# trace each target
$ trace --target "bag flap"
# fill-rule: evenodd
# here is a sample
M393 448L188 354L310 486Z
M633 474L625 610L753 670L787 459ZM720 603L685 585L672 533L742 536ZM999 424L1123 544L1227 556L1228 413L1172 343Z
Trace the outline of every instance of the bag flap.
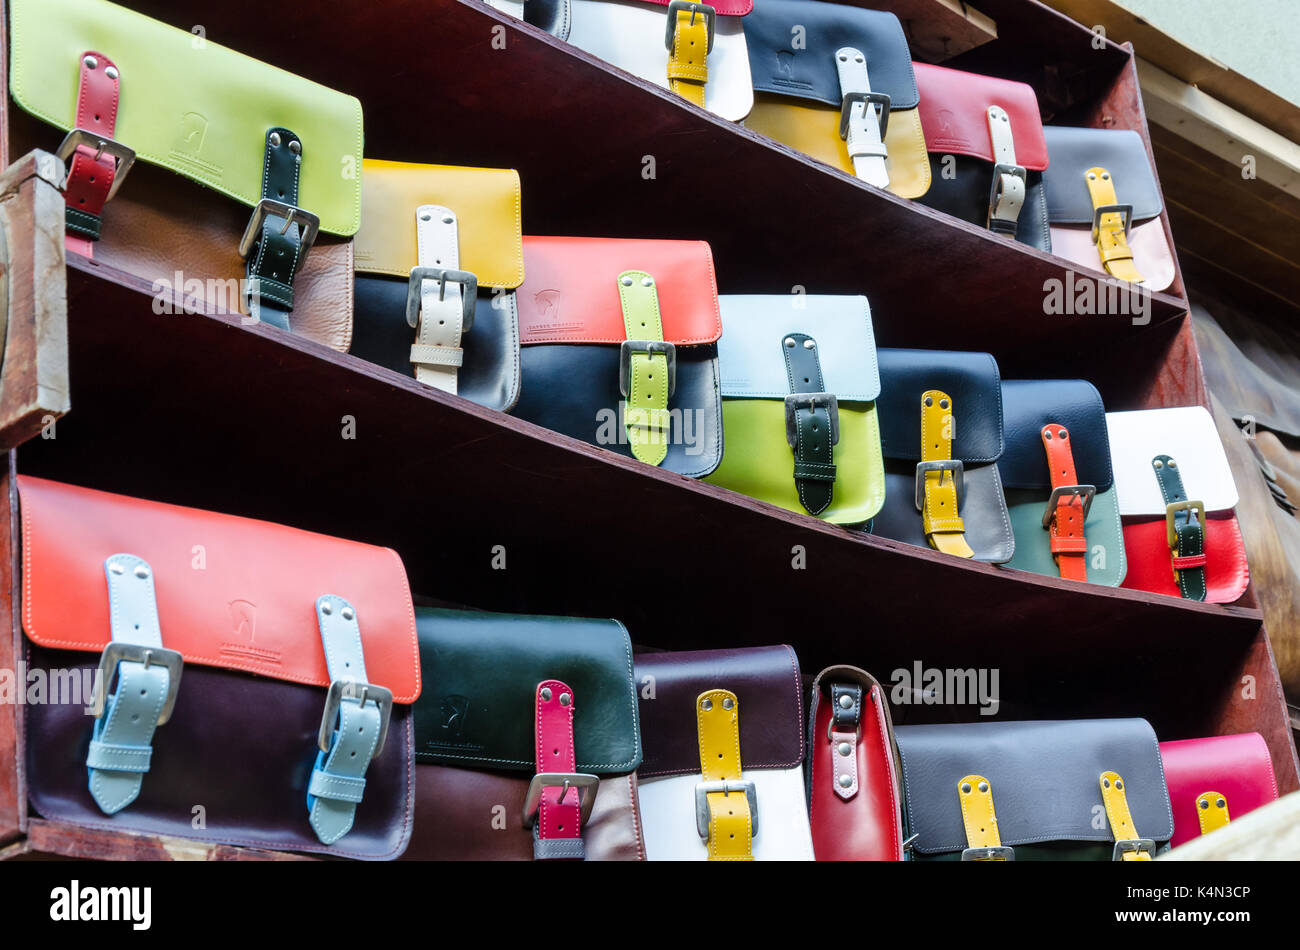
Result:
M1175 820L1176 838L1183 840L1196 836L1199 826L1196 816L1196 798L1207 792L1216 792L1225 797L1230 819L1235 819L1277 798L1278 791L1269 748L1260 733L1249 733L1161 742L1160 749Z
M639 689L645 754L639 776L700 773L701 769L695 702L701 693L711 689L726 689L736 694L739 708L740 755L743 769L789 769L800 765L804 757L803 707L798 661L792 649L785 645L739 649L637 654L636 679Z
M1009 380L1002 383L1003 414L1006 446L998 465L1005 489L1051 489L1051 480L1041 433L1042 428L1050 423L1064 426L1068 431L1078 484L1093 485L1099 493L1108 490L1113 482L1105 411L1100 395L1091 383L1081 380Z
M1164 516L1167 509L1151 464L1154 457L1164 454L1172 457L1177 463L1188 499L1203 502L1208 512L1231 510L1237 505L1238 495L1226 453L1211 415L1203 406L1182 407L1107 413L1111 457L1122 516Z
M361 176L340 174L345 162L360 167L363 148L362 110L358 100L127 9L99 0L10 0L11 51L10 89L21 108L65 131L74 127L81 56L94 50L114 61L121 75L121 96L114 137L145 160L197 181L251 207L260 201L266 132L275 126L292 130L303 142L298 206L319 216L321 230L338 235L354 235L360 224Z
M456 214L459 269L473 272L484 289L493 287L518 288L524 277L521 228L521 184L516 170L417 164L366 159L363 164L364 219L355 239L356 271L407 277L418 262L416 213L421 205L437 205L451 209Z
M754 87L756 91L782 94L840 106L843 99L835 57L838 50L847 47L864 52L871 91L890 95L892 109L915 109L920 99L908 45L899 19L892 13L815 0L765 0L743 21Z
M24 562L22 599L23 627L28 637L42 646L99 653L111 640L105 560L119 552L142 557L153 569L162 645L181 653L186 662L243 671L324 688L331 685L315 608L319 596L332 593L349 601L357 611L368 681L392 690L396 702L411 703L420 694L414 615L404 567L395 551L265 522L116 495L27 476L18 477Z
M521 343L621 343L626 338L617 279L622 272L634 270L650 273L656 281L664 340L679 345L715 343L722 334L713 257L708 243L700 241L654 240L525 236L523 240L526 277L518 296Z
M1033 88L1023 83L916 62L914 69L921 98L920 113L928 150L932 153L956 153L995 162L987 114L989 106L997 105L1008 113L1014 140L1017 162L1029 170L1044 171L1048 166L1048 154L1038 102Z
M1052 223L1091 224L1093 220L1093 206L1085 178L1087 171L1095 167L1105 168L1112 176L1118 203L1133 205L1133 220L1140 221L1159 216L1163 208L1160 191L1144 144L1137 132L1125 129L1101 129L1047 126L1044 131L1050 162L1043 179L1047 198L1049 219Z
M843 400L869 402L879 397L880 383L868 300L861 296L798 295L724 295L719 298L724 330L717 346L723 397L761 397L782 399L791 392L782 349L784 338L793 331L806 334L815 340L826 390Z
M879 410L882 448L886 458L913 461L920 461L921 398L925 391L938 388L953 399L956 422L952 449L954 457L968 463L997 461L1003 452L1003 413L998 366L990 353L882 348L877 351L882 392L876 404Z
M962 778L976 773L989 781L1002 845L1011 846L1050 841L1114 841L1109 824L1095 828L1094 819L1103 803L1099 781L1102 771L1113 770L1124 779L1127 799L1138 835L1162 843L1173 835L1173 821L1156 736L1144 719L1004 722L901 726L894 731L901 756L909 832L917 836L914 848L927 854L961 851L967 846L957 785Z
M416 609L421 667L432 686L415 706L416 761L485 769L535 770L535 710L537 685L545 679L559 679L573 690L574 730L578 772L617 773L635 770L642 758L631 645L626 629L616 620L535 616L420 608Z

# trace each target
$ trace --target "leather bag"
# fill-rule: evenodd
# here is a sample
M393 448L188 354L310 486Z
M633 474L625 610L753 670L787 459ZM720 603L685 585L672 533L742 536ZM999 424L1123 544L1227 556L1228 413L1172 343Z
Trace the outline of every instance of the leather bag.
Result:
M641 860L644 856L634 774L642 755L631 645L626 631L618 621L416 608L421 667L430 685L414 708L417 773L416 829L406 858L445 860L618 859Z
M815 0L764 0L743 20L756 101L744 125L862 180L907 198L917 198L929 189L931 173L918 106L920 98L907 42L899 19L892 13Z
M1209 833L1278 798L1277 783L1268 746L1260 734L1251 733L1167 741L1159 744L1174 816L1174 833L1171 844L1175 846Z
M521 228L521 186L515 170L414 164L366 159L363 166L364 223L356 238L356 313L352 354L490 408L507 411L517 401L520 389L519 327L515 292L524 276Z
M1006 567L1114 587L1121 583L1127 571L1118 499L1113 477L1105 412L1099 392L1084 380L1003 380L1002 393L1006 447L998 463L1015 540L1015 552Z
M873 534L982 561L1004 563L1014 556L1015 544L997 464L1005 448L1001 383L996 361L987 353L883 348L877 351L882 391L877 404L885 462L886 502L870 525Z
M711 249L703 242L524 236L526 278L518 293L523 390L512 413L539 425L683 475L701 477L715 470L722 456L722 418L717 349L721 323Z
M724 331L718 345L726 445L721 464L706 480L796 512L812 514L837 524L861 524L874 516L884 502L884 474L875 401L881 391L870 312L865 296L723 295L720 299Z
M414 735L409 705L421 694L413 609L402 562L392 551L263 522L135 499L26 476L18 478L23 556L22 614L28 668L51 682L88 680L100 665L100 716L87 716L87 697L63 692L25 707L26 765L31 808L44 817L93 828L160 834L235 845L391 860L404 850L412 830Z
M788 645L747 649L637 654L636 661L645 756L637 778L649 860L812 860L813 853L802 767L804 760L803 706L798 661Z
M1002 722L899 726L896 731L903 772L908 835L915 836L911 853L915 860L1148 860L1165 847L1173 834L1173 819L1157 741L1151 726L1143 719L1107 719L1099 720Z

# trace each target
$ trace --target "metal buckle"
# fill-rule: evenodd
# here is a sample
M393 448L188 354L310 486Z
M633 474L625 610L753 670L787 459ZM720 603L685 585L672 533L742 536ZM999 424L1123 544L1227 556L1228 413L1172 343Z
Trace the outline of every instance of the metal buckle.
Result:
M1121 215L1126 239L1129 237L1133 212L1133 204L1111 204L1097 207L1094 211L1091 233L1093 243L1097 243L1100 226L1100 219L1104 214L1117 213Z
M707 844L710 838L709 827L710 810L707 799L707 794L720 792L726 795L743 791L749 805L751 837L756 837L758 833L758 814L756 790L753 781L729 782L725 780L719 782L701 782L695 786L695 797L697 828L700 837Z
M570 788L578 790L580 801L580 825L586 825L593 808L599 781L597 775L582 773L539 773L534 775L527 790L523 807L523 825L532 828L539 810L542 795L544 788L562 788L561 803L566 798Z
M1115 842L1112 857L1112 861L1122 861L1124 853L1146 853L1154 856L1155 844L1154 839L1124 839Z
M1015 861L1013 848L1005 846L990 846L986 847L968 848L962 851L961 861L996 862Z
M787 442L792 449L796 446L798 439L797 419L796 414L798 410L814 410L822 408L827 410L830 422L831 444L836 446L839 440L838 401L834 394L823 392L818 393L800 393L787 395L784 400L785 410L785 426Z
M84 146L96 149L95 159L99 160L105 152L116 158L116 166L113 178L105 202L112 199L127 176L135 160L135 151L121 143L81 128L75 128L65 136L56 153L59 159L66 163L78 147ZM70 163L62 186L65 190L71 173Z
M301 247L295 272L301 268L318 235L320 222L318 216L299 207L274 199L262 198L255 207L239 244L239 253L241 258L246 259L250 256L264 222L269 215L284 218L285 224L280 230L280 234L285 234L291 225L296 223L302 226Z
M649 355L660 354L665 355L667 361L668 383L668 395L672 396L675 392L676 376L676 366L675 345L666 341L643 340L625 340L620 347L619 382L620 392L625 399L629 392L630 367L632 355L637 353Z
M858 102L862 102L872 106L881 106L878 115L881 140L885 139L891 107L891 99L888 94L876 92L867 93L861 92L849 92L843 98L841 107L840 128L840 139L847 139L850 119L850 112L852 105Z
M1082 498L1082 510L1085 521L1096 493L1096 488L1092 485L1059 486L1051 491L1042 520L1043 529L1050 529L1052 521L1056 515L1058 504L1061 498L1068 496L1076 496Z
M716 9L706 3L691 2L691 0L671 0L668 6L668 15L665 42L666 47L671 53L676 30L677 12L688 11L692 14L690 24L694 25L696 13L705 15L707 27L707 53L712 53L715 39Z
M1002 180L1004 175L1009 175L1020 179L1025 185L1027 192L1027 169L1023 166L998 163L994 166L990 195L988 219L990 223L995 220L994 210L997 206L1002 196Z
M1186 510L1195 512L1199 514L1199 522L1204 531L1205 519L1205 504L1200 501L1182 501L1169 504L1166 508L1166 516L1167 542L1171 551L1176 551L1178 546L1177 532L1174 521L1176 513Z
M433 280L439 282L439 301L444 300L447 282L457 283L462 286L462 333L468 332L473 326L477 300L478 282L475 273L459 270L454 270L431 266L417 266L412 268L409 279L406 306L406 319L411 328L418 327L421 309L422 285L424 280Z
M113 641L106 646L99 661L98 677L92 695L91 714L98 719L106 709L108 686L117 672L119 661L142 662L146 669L155 664L162 666L169 671L168 691L165 698L156 725L163 725L169 720L175 705L183 666L183 658L179 651L118 641Z
M351 680L334 680L330 685L318 735L318 745L322 752L328 753L330 749L330 738L335 729L339 709L343 699L354 699L363 707L367 701L373 701L382 716L378 740L372 758L377 757L383 749L388 731L394 696L389 689L373 684Z
M940 471L939 485L943 484L943 472L948 472L952 474L956 481L957 500L959 509L964 503L964 463L960 460L941 460L917 462L915 478L915 506L918 511L924 511L924 472Z

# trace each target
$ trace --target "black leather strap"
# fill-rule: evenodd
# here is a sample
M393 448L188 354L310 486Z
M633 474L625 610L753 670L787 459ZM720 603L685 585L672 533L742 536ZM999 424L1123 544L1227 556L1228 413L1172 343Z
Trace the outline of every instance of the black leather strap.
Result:
M1185 509L1173 512L1173 523L1177 547L1170 552L1173 557L1199 559L1203 562L1204 554L1204 525L1197 518L1194 510ZM1188 501L1176 460L1167 455L1158 455L1151 462L1166 505ZM1204 566L1180 566L1175 562L1175 572L1180 590L1185 599L1204 601L1207 591Z
M831 504L836 471L833 461L834 448L832 410L829 405L812 406L795 409L796 436L793 473L801 503L810 514L818 515ZM804 333L791 333L783 336L781 342L791 394L825 393L816 341Z
M861 719L863 691L860 685L851 685L831 684L831 698L834 730L840 732L853 731L857 729Z
M285 219L269 213L262 223L258 237L246 263L250 296L257 296L259 320L280 329L289 330L289 313L293 308L293 281L302 251L302 233L298 222L290 223L285 231ZM296 206L298 202L299 177L302 158L302 142L291 130L273 127L267 131L264 163L262 196Z

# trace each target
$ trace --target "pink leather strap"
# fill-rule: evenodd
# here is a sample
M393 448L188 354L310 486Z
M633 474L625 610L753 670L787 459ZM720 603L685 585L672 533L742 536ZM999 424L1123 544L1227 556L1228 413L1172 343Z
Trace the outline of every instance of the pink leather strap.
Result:
M1205 567L1208 562L1205 554L1180 557L1174 555L1171 559L1174 570L1181 570L1199 567Z
M116 159L110 155L102 155L97 159L94 147L80 145L72 156L65 191L70 227L83 238L95 239L98 235L98 220L101 215L116 172ZM79 63L79 82L75 126L110 139L114 138L120 93L120 76L114 63L100 52L88 51L81 55Z
M574 699L572 690L560 680L547 680L538 684L536 696L536 773L574 773L576 769L576 754L573 729ZM581 858L581 792L578 788L559 785L542 789L537 820L535 826L535 857L539 859L556 858ZM576 842L573 848L557 847L544 843L566 840Z

